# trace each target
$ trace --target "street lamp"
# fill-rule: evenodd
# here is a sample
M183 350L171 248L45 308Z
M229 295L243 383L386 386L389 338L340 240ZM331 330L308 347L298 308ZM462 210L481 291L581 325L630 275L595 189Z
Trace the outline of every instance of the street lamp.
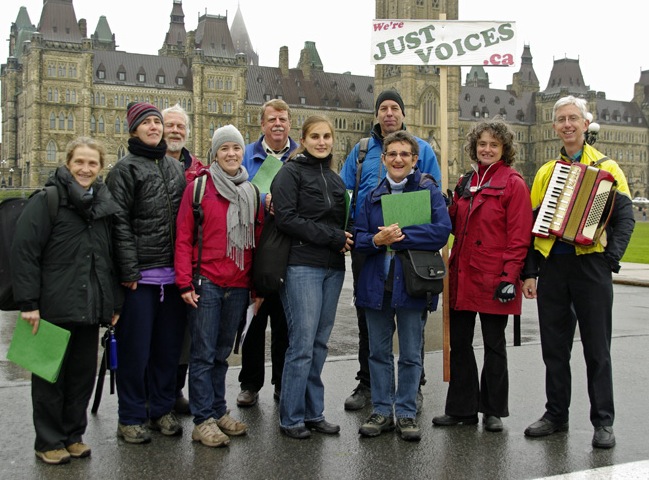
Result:
M7 163L6 160L2 160L1 159L0 164L2 170L2 174L0 182L0 187L2 188L6 188L5 172L6 164Z
M9 170L10 175L9 180L9 187L12 187L13 183L13 176L14 170L15 169L11 168Z

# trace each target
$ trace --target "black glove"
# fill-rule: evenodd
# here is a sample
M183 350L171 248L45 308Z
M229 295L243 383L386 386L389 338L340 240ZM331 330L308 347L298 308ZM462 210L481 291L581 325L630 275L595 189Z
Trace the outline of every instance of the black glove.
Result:
M498 299L501 303L506 303L514 299L516 295L514 285L508 282L502 281L497 287L493 297L494 299Z
M442 193L443 196L447 207L450 207L453 203L453 192L449 189L448 188L446 194Z

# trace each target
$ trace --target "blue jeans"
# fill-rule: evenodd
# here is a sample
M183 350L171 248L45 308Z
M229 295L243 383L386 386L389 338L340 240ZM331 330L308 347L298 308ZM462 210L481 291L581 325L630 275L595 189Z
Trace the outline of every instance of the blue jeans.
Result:
M284 306L288 328L289 346L286 353L280 400L280 426L286 428L304 426L305 421L319 421L324 419L324 386L321 379L321 374L328 351L327 344L334 323L338 301L344 279L344 271L306 266L288 266L286 280L280 292L281 299Z
M397 418L416 418L416 398L421 376L422 364L421 351L424 325L421 309L395 308L391 307L391 294L386 293L383 302L383 308L379 310L365 308L367 322L370 352L369 361L373 412L385 416L393 416L393 410ZM395 314L399 345L398 374L398 384L395 392L394 358L393 351L393 336L395 329Z
M202 285L196 289L200 296L197 309L191 309L189 317L191 340L189 368L189 401L195 424L199 424L211 418L218 419L226 413L227 408L225 398L225 380L228 367L227 359L231 352L238 327L244 318L248 304L249 290L244 288L223 288L202 277Z

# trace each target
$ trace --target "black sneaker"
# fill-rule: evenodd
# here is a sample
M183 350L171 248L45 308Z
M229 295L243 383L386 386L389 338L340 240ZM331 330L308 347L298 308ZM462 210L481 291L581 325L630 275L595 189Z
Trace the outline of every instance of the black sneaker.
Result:
M393 417L391 416L386 417L377 413L373 413L364 424L360 427L359 432L362 436L371 437L379 436L383 431L392 431L395 427Z
M421 440L421 434L420 429L417 424L415 418L398 418L396 423L396 427L397 431L402 439L408 441L417 441Z
M371 388L361 383L359 383L352 393L345 401L344 406L345 410L351 410L349 411L359 410L370 404L371 404Z

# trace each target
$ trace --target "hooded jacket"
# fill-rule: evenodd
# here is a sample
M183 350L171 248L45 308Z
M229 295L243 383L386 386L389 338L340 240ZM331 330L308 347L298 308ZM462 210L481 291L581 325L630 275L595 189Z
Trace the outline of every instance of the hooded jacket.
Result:
M522 301L520 275L531 240L532 211L528 188L520 174L508 165L501 164L490 179L475 192L470 192L471 178L464 183L462 177L455 191L452 205L449 209L455 238L449 261L449 285L450 309L495 314L520 314ZM516 295L513 301L502 303L493 296L501 281L514 284ZM475 171L466 175L475 176Z
M120 310L122 299L112 258L112 243L111 234L112 216L120 209L105 185L98 179L92 186L92 193L87 193L76 182L65 166L60 166L45 185L56 185L59 197L59 207L53 224L48 209L46 192L42 191L33 196L28 202L17 224L11 252L13 293L21 311L31 311L39 309L42 318L55 324L72 323L94 324L110 322L112 315Z

